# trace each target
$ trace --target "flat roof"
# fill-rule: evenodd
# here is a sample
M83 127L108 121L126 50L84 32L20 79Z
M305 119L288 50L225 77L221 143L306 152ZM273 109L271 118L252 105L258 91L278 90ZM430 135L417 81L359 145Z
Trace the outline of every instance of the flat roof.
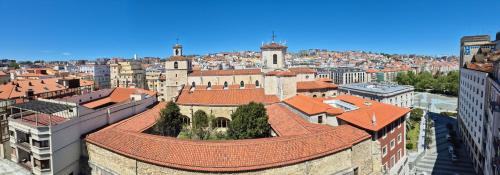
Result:
M25 110L33 111L34 112L38 112L46 114L51 114L62 111L67 110L71 108L76 107L74 106L57 103L50 102L37 100L33 100L25 103L17 104L13 105L13 107Z
M385 94L394 93L402 91L414 90L415 89L411 86L407 85L402 85L383 83L354 83L356 84L352 84L340 85L340 89L356 91L363 91L367 93L381 94Z

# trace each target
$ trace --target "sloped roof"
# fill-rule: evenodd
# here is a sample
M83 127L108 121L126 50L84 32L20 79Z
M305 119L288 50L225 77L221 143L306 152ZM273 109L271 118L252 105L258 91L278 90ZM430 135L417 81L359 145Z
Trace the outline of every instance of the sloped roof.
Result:
M191 91L192 90L188 87L182 90L176 102L177 104L184 105L195 105L226 106L236 106L246 104L253 102L268 104L279 102L277 96L264 94L264 89L260 88L252 88L246 87L243 89L236 89L232 88L226 89L210 89L202 88L198 87Z
M103 98L88 102L89 103L82 104L82 106L93 109L106 104L111 103L120 103L124 102L129 101L130 95L135 94L141 94L143 93L148 95L153 96L157 93L156 92L142 89L138 88L128 88L116 87L118 88L114 88L114 89L109 96Z
M58 78L49 78L49 79L27 80L17 80L9 82L5 84L1 84L0 87L0 99L10 99L22 97L26 96L26 92L29 88L33 90L35 95L38 94L49 92L57 91L67 89L62 85L58 84Z
M159 103L151 109L91 134L86 137L87 142L116 153L148 163L168 167L193 171L212 172L232 172L256 170L289 165L329 155L348 148L371 137L368 133L348 125L333 127L312 133L280 137L241 140L207 141L183 140L175 138L147 134L142 132L153 125L158 117L160 109L164 107L166 103Z
M323 90L330 90L337 89L338 87L338 86L332 83L328 83L324 81L320 81L316 80L314 81L303 81L297 82L297 91L300 92L306 91Z
M241 75L258 75L262 74L261 70L259 69L236 69L232 70L195 70L188 75L191 76L222 76Z
M313 69L305 67L297 67L295 68L289 68L290 71L295 73L298 74L313 74L317 72Z
M299 94L297 95L289 98L284 101L287 104L309 115L314 115L323 113L327 113L331 115L338 115L343 113L344 112L342 109L333 107L320 101L315 100L311 97Z

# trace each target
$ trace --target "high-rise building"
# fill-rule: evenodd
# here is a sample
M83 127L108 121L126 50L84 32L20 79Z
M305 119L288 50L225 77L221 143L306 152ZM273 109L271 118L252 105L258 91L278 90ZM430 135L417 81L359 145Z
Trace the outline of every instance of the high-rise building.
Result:
M465 144L466 149L473 162L476 173L481 174L492 174L490 170L486 171L492 162L489 157L493 154L486 150L495 142L491 138L495 131L498 135L498 130L491 130L487 127L496 119L492 118L493 113L489 110L495 108L493 103L490 104L491 100L491 95L495 94L495 86L496 80L492 79L493 74L493 66L498 64L495 59L495 55L499 53L495 51L495 43L490 41L490 37L485 35L477 36L466 36L461 39L460 68L460 76L458 108L458 130Z

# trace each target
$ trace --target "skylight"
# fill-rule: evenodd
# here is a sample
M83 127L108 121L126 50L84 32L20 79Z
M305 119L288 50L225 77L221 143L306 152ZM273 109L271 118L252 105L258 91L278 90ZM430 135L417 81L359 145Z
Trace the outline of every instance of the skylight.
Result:
M322 102L336 108L340 108L347 112L347 111L351 111L360 108L352 104L339 100L326 100Z

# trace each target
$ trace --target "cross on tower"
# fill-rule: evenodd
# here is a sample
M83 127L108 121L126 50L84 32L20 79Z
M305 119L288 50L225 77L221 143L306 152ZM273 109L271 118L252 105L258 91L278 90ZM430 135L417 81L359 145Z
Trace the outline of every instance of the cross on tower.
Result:
M272 31L272 42L274 43L276 36L274 31Z

